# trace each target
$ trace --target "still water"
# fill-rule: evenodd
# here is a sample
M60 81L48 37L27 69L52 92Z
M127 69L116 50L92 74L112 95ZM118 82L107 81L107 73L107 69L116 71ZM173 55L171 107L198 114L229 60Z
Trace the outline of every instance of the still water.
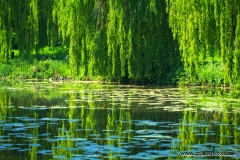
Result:
M166 87L138 86L119 85L98 83L74 82L34 82L27 81L23 82L0 82L0 160L33 160L37 159L41 160L50 159L63 160L67 159L71 160L86 159L92 160L99 159L212 159L240 159L240 91L235 89L229 90L225 89L187 88L183 89ZM226 155L219 156L221 153Z

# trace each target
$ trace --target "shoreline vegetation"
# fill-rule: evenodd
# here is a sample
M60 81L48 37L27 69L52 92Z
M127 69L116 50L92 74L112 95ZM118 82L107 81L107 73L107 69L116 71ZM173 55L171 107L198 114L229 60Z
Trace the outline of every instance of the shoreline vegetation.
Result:
M152 83L148 81L137 81L127 82L122 79L118 81L101 76L93 76L91 77L87 76L79 77L81 76L72 77L69 62L68 48L64 47L46 47L37 55L33 55L28 59L17 58L18 54L14 54L16 55L15 59L10 60L6 63L1 63L0 68L0 80L21 80L32 79L46 81L66 81L70 80L88 81L111 82L115 82L123 84L127 84L154 85L165 85L192 86L199 86L222 87L229 87L229 84L224 85L224 71L221 63L219 59L214 61L209 60L203 65L199 68L199 72L197 72L197 79L191 79L189 72L184 71L183 67L173 69L173 70L157 83Z
M71 71L69 66L68 55L63 56L59 60L59 58L56 59L46 54L42 55L38 55L38 60L37 58L33 58L29 60L23 59L15 59L11 60L7 63L2 63L0 66L0 80L28 80L30 79L46 81L69 81L73 80L88 81L93 82L91 81L106 82L116 82L112 80L105 77L95 76L97 77L74 77L76 78L71 77ZM181 69L176 70L171 73L166 75L167 76L161 82L163 83L155 83L143 82L139 81L137 82L127 83L123 81L117 81L116 83L127 84L136 84L167 85L190 86L199 86L222 87L226 87L230 85L223 85L223 69L220 63L216 62L215 64L211 61L207 64L200 68L200 72L198 72L198 79L191 80L189 74Z
M141 0L137 1L95 0L73 1L57 0L30 0L25 3L17 1L2 0L0 15L0 79L17 79L64 80L64 79L109 81L124 84L146 84L192 86L211 86L215 87L228 86L240 86L240 1L236 0L220 2L216 0L208 1L202 0L189 2L180 0Z
M48 59L39 61L37 60L30 61L15 59L17 60L11 60L9 64L0 64L0 81L26 81L24 80L38 82L38 81L45 82L79 82L93 83L97 82L102 83L113 83L129 85L143 85L166 86L177 86L182 88L187 87L200 87L230 89L240 89L240 84L231 85L227 84L223 84L223 70L217 63L216 66L209 64L209 68L203 67L201 72L198 73L201 75L201 79L196 80L191 80L187 74L182 70L178 70L171 74L177 75L176 77L170 76L164 80L162 84L158 83L138 82L127 83L123 81L118 81L118 82L98 76L99 77L78 77L72 78L70 73L69 62L66 60L53 60L49 58Z

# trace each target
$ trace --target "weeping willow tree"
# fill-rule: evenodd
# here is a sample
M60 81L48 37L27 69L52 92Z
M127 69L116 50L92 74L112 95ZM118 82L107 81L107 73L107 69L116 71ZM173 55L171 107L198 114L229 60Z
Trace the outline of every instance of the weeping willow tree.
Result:
M137 2L135 1L118 1L110 0L106 1L100 0L71 1L55 0L54 9L55 20L58 24L60 33L64 40L69 40L69 47L70 63L72 70L72 75L91 76L101 75L113 79L118 80L122 78L136 80L144 79L156 81L161 79L177 61L177 55L175 49L175 42L173 42L170 30L167 23L167 15L165 12L165 1L150 0L146 1L142 0Z
M22 53L22 55L26 55L31 48L37 43L37 37L35 33L37 32L38 28L38 23L36 20L38 14L36 0L21 1L15 1L1 0L0 3L0 47L1 45L0 50L1 61L8 61L11 57L12 51L15 47L12 45L17 44Z
M41 0L42 1L36 0L21 0L17 1L1 0L0 3L0 51L1 61L7 61L12 58L13 50L19 50L20 57L25 58L29 58L30 55L38 52L39 47L46 45L48 41L48 37L54 37L52 34L54 30L52 27L52 13L53 1Z
M229 83L236 82L239 78L240 71L239 68L239 27L240 23L239 18L240 10L240 2L236 0L227 1L207 0L201 0L197 1L193 0L188 1L184 0L166 0L167 4L167 10L169 14L169 24L172 30L174 38L176 38L180 45L180 49L185 69L190 72L191 78L197 78L196 75L199 67L206 58L207 55L213 58L216 57L217 50L220 50L221 62L222 62L225 74L224 79L225 83Z
M167 17L167 13L165 12L166 4L164 0L160 1L154 0L127 1L101 0L71 0L67 1L61 0L26 0L14 1L0 0L1 5L0 18L0 45L1 43L0 53L2 61L8 61L11 57L13 49L19 50L20 57L29 58L32 54L36 54L42 46L55 45L58 40L69 48L69 59L72 76L88 77L101 76L114 80L147 81L156 82L161 80L169 72L171 68L176 67L178 63L178 52L176 52L176 42L173 41L171 31L168 26Z
M12 36L13 32L12 21L11 23L12 13L11 8L13 7L13 3L12 5L11 2L5 0L1 0L0 3L0 55L1 61L5 61L10 58L11 52Z
M89 0L79 1L75 0L69 1L59 0L55 0L54 3L53 16L54 14L54 21L56 21L58 25L59 31L64 41L69 41L69 48L70 64L73 77L74 76L81 74L81 76L85 76L97 74L101 74L105 64L104 57L106 45L105 42L105 22L107 10L105 1L101 0Z
M139 1L119 1L109 0L108 4L109 6L107 34L108 54L108 61L109 69L108 73L113 77L117 78L124 77L134 80L146 79L155 81L160 80L167 71L167 68L173 66L174 61L177 62L176 52L173 51L174 45L167 22L167 16L165 13L165 2L152 0L146 1L141 0Z

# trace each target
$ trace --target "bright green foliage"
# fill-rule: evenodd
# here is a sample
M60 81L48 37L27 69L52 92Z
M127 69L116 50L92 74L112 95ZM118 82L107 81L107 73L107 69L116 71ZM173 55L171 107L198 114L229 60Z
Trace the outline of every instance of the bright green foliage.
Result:
M224 79L225 83L234 83L238 81L240 72L239 67L239 27L240 23L239 19L240 9L240 1L236 0L227 1L207 0L200 0L196 1L192 0L166 0L168 5L167 10L169 14L169 24L172 30L174 36L178 41L180 45L180 49L182 57L186 71L190 72L191 78L197 78L196 74L200 65L206 60L206 56L210 56L214 59L218 49L221 53L221 60L223 64L224 74L225 72Z
M142 0L138 1L119 1L109 0L109 6L107 34L108 54L109 63L108 72L111 76L118 79L121 77L126 77L133 80L145 79L155 81L160 80L167 71L167 67L172 66L173 58L175 53L171 49L174 43L171 38L170 30L168 29L167 20L167 16L165 13L165 3L160 1L146 1ZM178 60L174 59L175 63Z
M11 12L12 4L8 1L4 0L0 0L0 61L5 61L10 58L11 49L12 37L13 31L11 23L12 11Z
M240 1L236 0L223 1L211 0L140 0L136 1L118 0L22 0L16 1L12 0L0 0L0 62L8 62L13 56L13 51L19 52L19 57L27 59L32 57L31 55L36 54L40 57L43 47L50 46L57 48L61 46L68 48L69 52L69 61L72 77L82 77L86 78L99 76L112 80L131 82L162 82L169 77L173 76L173 71L180 66L180 60L179 49L184 65L185 71L190 74L190 79L198 81L206 81L207 72L203 72L210 56L213 62L221 63L224 73L224 83L238 83L240 75ZM216 76L212 74L212 80Z
M64 40L69 39L69 46L70 64L73 76L80 75L81 77L86 76L95 76L100 75L114 80L149 81L155 82L160 81L171 68L178 65L178 55L175 49L176 42L173 42L171 33L167 23L167 15L165 12L165 1L150 0L130 1L119 1L111 0L105 1L101 0L71 1L55 0L54 14L59 27L59 30Z
M240 12L237 16L237 25L235 35L235 39L234 46L235 44L234 48L235 47L233 56L234 58L233 57L234 67L234 79L239 80L240 78Z
M2 63L0 66L0 78L5 77L5 78L20 79L24 79L28 78L33 79L31 78L43 79L54 78L52 79L58 80L68 78L70 77L70 71L69 64L65 61L53 60L49 59L42 61L37 61L35 58L33 61L29 61L20 59L14 59L16 60L12 60L8 63Z
M0 53L2 61L8 61L11 57L12 50L18 50L21 58L28 58L33 54L41 54L42 48L51 45L55 47L61 45L69 47L69 61L72 77L88 77L101 76L113 80L131 82L161 82L172 69L179 66L179 57L177 49L177 43L173 40L171 31L168 26L168 16L165 10L166 6L165 0L141 0L137 1L115 0L24 0L14 1L0 0L1 6L0 25L1 29L0 34L0 42L1 46Z
M0 47L1 45L0 51L1 61L7 61L11 58L12 50L19 50L20 57L25 58L29 58L30 55L38 52L39 47L46 45L47 39L47 35L52 38L52 29L50 24L52 23L51 17L52 11L52 4L51 6L52 1L46 0L20 0L16 1L12 0L1 0L0 3Z
M53 14L56 18L60 32L64 41L69 40L69 46L70 64L73 76L80 74L80 70L83 77L89 74L93 74L94 70L93 65L98 62L99 56L96 54L101 54L102 50L98 45L104 45L99 43L99 41L103 41L102 36L104 36L101 30L102 16L103 18L105 17L101 15L104 8L100 8L99 4L100 5L104 5L103 2L90 0L81 1L73 0L68 1L62 0L55 0L55 6ZM98 26L100 28L94 28ZM98 51L100 53L94 53Z

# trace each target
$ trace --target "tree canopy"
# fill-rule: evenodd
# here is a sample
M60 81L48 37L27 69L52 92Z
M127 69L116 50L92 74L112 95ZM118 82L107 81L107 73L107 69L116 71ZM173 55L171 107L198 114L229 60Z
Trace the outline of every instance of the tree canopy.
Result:
M71 0L67 1L63 0L41 0L13 1L1 0L2 6L0 19L1 35L1 48L0 52L2 61L8 61L15 44L16 45L21 57L29 57L31 54L38 53L38 49L44 46L56 43L58 40L69 47L70 64L72 73L72 76L95 76L100 75L115 80L126 79L136 81L143 79L156 82L162 79L171 68L179 64L179 54L176 52L177 42L172 40L172 33L168 26L165 1L151 0L128 1L102 0Z
M225 72L224 83L234 83L239 80L240 72L240 7L240 2L236 0L227 1L207 0L192 0L188 1L184 0L140 0L136 1L118 0L23 0L16 1L9 0L0 0L0 55L2 63L10 60L13 50L18 50L21 58L29 58L33 54L38 54L40 48L47 46L53 46L59 43L69 48L69 59L72 76L89 77L96 76L100 76L114 80L138 81L159 82L167 76L171 70L180 66L180 59L182 59L185 70L190 73L191 78L197 78L197 73L200 67L209 56L213 59L219 56Z
M211 0L197 0L199 1L191 0L190 1L184 0L167 0L167 10L169 14L169 24L172 30L174 38L178 40L180 47L181 54L184 64L185 69L190 71L192 77L194 77L198 69L201 64L200 61L206 59L206 54L210 55L213 58L217 56L218 51L220 51L220 55L224 70L225 75L224 79L226 83L233 83L239 81L240 71L240 51L239 53L240 40L239 42L240 36L239 32L240 24L240 1L236 0L223 1Z

